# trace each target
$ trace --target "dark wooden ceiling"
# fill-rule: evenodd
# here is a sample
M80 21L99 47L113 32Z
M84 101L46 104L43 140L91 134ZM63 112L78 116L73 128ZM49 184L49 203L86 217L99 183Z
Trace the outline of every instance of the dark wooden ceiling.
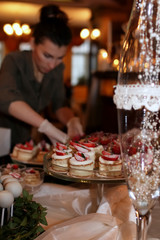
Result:
M0 8L2 9L1 5L2 3L6 3L10 4L11 7L11 3L26 3L26 4L30 3L33 5L39 6L52 3L55 4L60 5L60 7L71 8L73 13L74 9L87 8L91 9L92 15L92 19L96 18L103 15L104 15L112 20L110 21L123 21L123 22L127 21L130 15L131 10L133 2L133 0L9 0L3 1L0 0ZM15 17L15 13L17 14L17 18L22 22L28 20L28 22L31 21L35 21L35 20L32 13L32 17L29 17L29 19L25 19L25 15L27 14L27 9L23 14L23 11L19 10L17 5L16 9L8 14L4 9L1 11L0 18L0 22L12 21ZM78 21L80 22L84 20L81 16L80 14L80 10L76 12L77 15L75 16L75 12L73 17L77 17L79 16ZM31 12L28 12L29 16Z
M108 7L114 11L115 9L124 10L128 9L130 11L132 7L133 1L134 0L8 0L8 2L23 2L39 4L46 4L50 3L57 4L63 6L83 7L95 8L100 6L104 6L106 8ZM6 0L5 2L7 2Z

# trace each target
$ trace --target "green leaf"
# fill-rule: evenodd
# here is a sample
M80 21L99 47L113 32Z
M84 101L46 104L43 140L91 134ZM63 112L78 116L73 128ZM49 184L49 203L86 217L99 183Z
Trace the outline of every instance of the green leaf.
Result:
M23 192L22 195L23 193L23 198L29 200L27 201L31 201L33 197L34 196L30 194L24 189L23 188Z
M37 235L39 233L45 232L44 231L44 230L42 226L40 225L39 225L36 230Z
M27 224L27 217L25 216L21 223L21 226L26 226Z
M11 240L31 240L35 239L38 235L44 231L43 227L39 224L47 225L47 222L45 217L47 213L47 209L45 208L40 204L32 200L33 196L34 195L29 195L29 193L25 190L23 190L23 194L22 197L19 197L15 199L14 206L14 214L7 224L4 224L0 231L0 239Z
M47 226L48 225L47 221L45 217L43 217L40 219L40 223L42 223L42 224Z

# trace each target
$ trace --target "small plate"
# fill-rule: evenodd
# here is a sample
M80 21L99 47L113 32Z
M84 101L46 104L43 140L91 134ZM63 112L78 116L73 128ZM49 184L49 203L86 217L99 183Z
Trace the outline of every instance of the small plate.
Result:
M15 156L14 158L12 154L10 154L10 156L13 162L20 163L24 164L31 165L43 166L43 162L41 162L37 161L36 157L27 161L22 159L17 159Z

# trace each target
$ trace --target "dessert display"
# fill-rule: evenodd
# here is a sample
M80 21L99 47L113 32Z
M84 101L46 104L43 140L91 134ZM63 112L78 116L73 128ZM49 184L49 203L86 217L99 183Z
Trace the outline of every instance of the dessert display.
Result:
M76 141L71 140L67 145L57 143L56 147L52 150L50 170L54 172L59 172L67 174L68 176L82 178L111 178L122 177L122 161L120 155L120 145L118 135L110 133L97 132L86 136Z
M12 157L18 160L24 161L25 162L31 160L36 155L38 151L38 147L36 146L32 140L28 141L30 142L25 142L25 144L22 144L20 143L15 146L12 153Z
M30 159L34 158L33 159L35 163L39 163L44 164L46 158L50 158L51 162L49 168L53 173L65 174L69 176L80 178L93 178L97 177L104 178L113 178L122 176L122 162L120 156L120 146L117 134L105 133L101 131L89 134L80 138L75 138L71 140L66 144L64 144L57 142L55 147L52 146L44 141L42 141L36 145L31 141L24 144L17 144L14 148L12 155L12 157L16 155L15 159L19 159L20 155L22 163L31 163ZM29 177L28 173L28 180L30 177L35 178L34 173ZM32 178L32 186L34 182ZM25 151L22 150L27 150L27 154ZM20 151L22 154L21 156Z
M23 184L24 190L25 188L28 192L33 193L34 193L39 190L41 185L42 185L44 178L44 170L41 168L25 168L27 169L22 172L23 182Z

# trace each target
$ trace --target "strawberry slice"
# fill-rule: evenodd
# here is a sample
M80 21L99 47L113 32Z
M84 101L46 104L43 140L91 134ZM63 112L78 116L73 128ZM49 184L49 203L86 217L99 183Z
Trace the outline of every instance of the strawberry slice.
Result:
M70 143L72 146L81 145L73 141L70 141Z
M27 169L26 172L29 173L34 174L35 172L35 170L31 168L32 169Z
M86 160L90 157L86 154L88 153L77 152L76 154L77 154L82 157L86 159Z
M113 153L116 154L120 154L120 146L118 145L113 145L112 150Z
M107 151L103 150L102 153L102 155L110 155L112 154Z
M70 144L76 148L77 146L81 147L85 148L84 147L90 151L90 150L87 146L83 146L82 144L75 142L71 141Z
M22 178L21 177L21 175L19 173L11 172L10 175L15 178L18 179Z
M73 136L72 141L78 141L82 138L80 137L82 136L78 135L74 137Z
M82 142L81 144L87 147L96 147L96 144L91 142Z
M98 142L99 141L99 137L91 137L88 139L92 142Z
M137 151L136 147L130 147L129 150L128 154L130 155L128 156L131 156L137 153Z
M66 153L60 150L56 150L56 154L60 156L64 156Z
M28 142L25 142L25 145L29 147L32 145Z
M81 153L76 153L78 154L74 154L75 159L78 161L86 161L88 159Z
M111 137L110 139L108 138L104 138L102 139L101 139L100 143L103 145L107 145L112 141Z
M86 148L82 146L77 145L73 146L80 152L84 153L88 153L86 152L90 151Z
M12 167L14 169L18 169L18 165L17 164L13 164Z
M118 160L119 156L120 155L116 155L115 154L111 155L102 155L102 158L105 160L111 161L115 161Z
M33 146L22 145L22 143L20 147L20 148L26 150L32 150L33 148Z
M67 150L67 146L61 143L58 142L57 141L56 146L58 150Z

